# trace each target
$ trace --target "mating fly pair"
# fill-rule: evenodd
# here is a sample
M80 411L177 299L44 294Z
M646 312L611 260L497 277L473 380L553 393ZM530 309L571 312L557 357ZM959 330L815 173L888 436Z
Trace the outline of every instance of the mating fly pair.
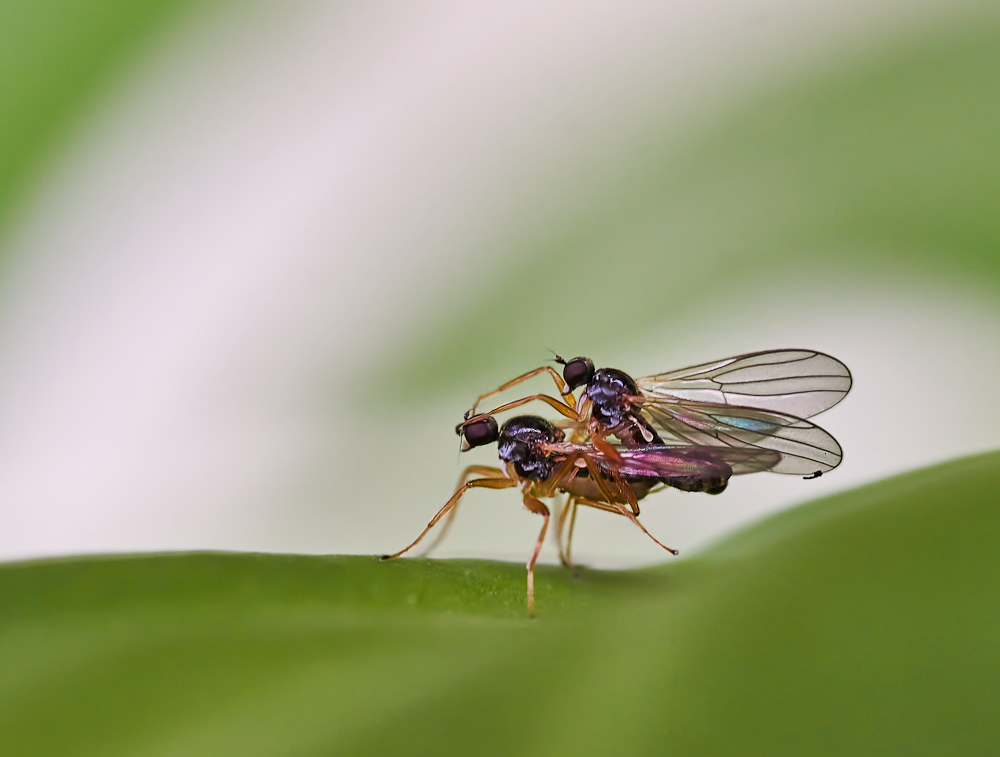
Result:
M638 522L639 501L656 488L671 487L690 492L722 493L732 475L768 471L814 478L836 467L842 459L841 447L831 435L806 419L836 405L851 389L851 373L839 360L811 350L772 350L733 357L672 372L635 379L615 368L596 369L590 358L556 359L563 367L562 376L549 365L530 371L479 397L456 431L463 437L463 450L496 442L503 467L469 466L462 475L459 488L411 545L383 560L400 556L418 544L437 522L448 516L441 537L454 516L459 500L469 488L520 488L525 508L545 518L528 566L528 607L533 615L533 569L549 526L550 510L539 499L567 493L555 529L562 563L571 566L571 540L578 506L583 505L625 516L665 550L677 553L659 542ZM484 414L476 412L481 403L541 373L551 375L560 397L537 393L499 406ZM516 416L499 427L493 415L536 401L544 402L564 417L554 424L536 416ZM563 544L566 522L570 528Z

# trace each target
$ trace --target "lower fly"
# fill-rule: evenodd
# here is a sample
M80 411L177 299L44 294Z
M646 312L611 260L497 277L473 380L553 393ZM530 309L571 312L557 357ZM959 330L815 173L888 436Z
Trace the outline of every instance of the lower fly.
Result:
M577 507L590 507L627 518L664 550L676 555L677 551L660 542L638 521L639 501L657 487L668 486L691 492L721 493L732 475L772 469L782 461L777 451L694 445L650 445L634 448L567 441L563 430L541 417L525 415L509 419L500 429L492 416L483 416L461 426L464 441L470 446L482 446L496 442L502 467L472 465L464 471L456 491L413 542L397 553L382 556L381 560L396 559L416 547L443 518L441 537L446 532L465 493L474 488L501 489L518 488L525 508L545 519L527 565L527 611L534 618L534 568L550 524L551 510L540 500L565 493L568 498L555 527L562 564L572 567L571 545Z

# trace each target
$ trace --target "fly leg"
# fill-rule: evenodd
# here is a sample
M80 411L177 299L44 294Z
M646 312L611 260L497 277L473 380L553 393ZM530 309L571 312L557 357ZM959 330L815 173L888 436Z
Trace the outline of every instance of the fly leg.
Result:
M610 482L603 475L590 456L581 451L568 456L566 461L551 480L554 486L561 486L562 477L568 473L568 466L576 466L579 459L583 461L591 477L605 499L604 503L578 498L578 503L618 513L628 518L653 541L668 552L677 555L678 551L663 544L650 534L637 519L638 506L635 494L628 483L615 476ZM623 499L630 507L619 504ZM612 490L609 484L614 484L617 491Z
M487 413L481 413L477 415L471 415L467 412L464 420L456 426L455 432L462 437L462 451L469 449L469 444L464 435L464 429L471 424L494 415L537 400L543 401L553 408L570 421L573 428L578 430L581 426L580 417L575 408L564 402L543 394L536 394L507 403L491 410Z
M563 378L557 371L550 366L543 366L521 375L503 384L495 390L479 396L469 412L470 417L476 415L476 410L481 403L490 398L498 395L509 389L542 373L547 372L551 375L559 392L564 398L572 393Z
M490 478L498 478L503 476L503 472L498 468L492 466L472 465L465 468L460 477L456 488L460 488L474 475ZM423 556L427 556L443 541L450 529L458 510L458 501L448 513L440 530L431 543L423 552Z
M577 498L573 498L567 537L566 543L565 558L570 568L573 568L572 555L571 557L572 542L579 503Z
M573 571L574 578L578 578L578 574L575 570L572 560L571 553L571 548L574 531L577 512L578 498L573 496L569 496L565 505L561 512L557 529L557 533L560 553L560 560L563 566ZM566 520L568 520L568 531L564 547L562 541L562 534Z
M563 401L544 394L535 394L503 404L489 411L489 413L478 415L494 415L537 400L544 402L553 408L563 416L573 421L580 422L580 416L574 407ZM470 414L467 422L477 416Z
M559 508L556 529L556 539L559 553L560 561L563 566L572 570L573 568L572 562L569 556L570 551L568 541L564 547L563 536L568 521L570 525L569 538L571 541L573 525L575 522L575 512L576 504L574 495L567 495L566 502Z
M568 494L565 502L557 509L557 519L555 536L561 564L565 567L570 567L564 556L563 537L563 533L568 515L572 505L572 496Z
M626 507L618 503L610 504L581 498L577 498L577 503L583 505L624 516L634 523L639 529L655 543L662 548L675 556L679 554L678 550L666 546L657 539L640 523L635 515Z
M591 478L607 502L623 501L631 503L636 501L634 493L625 481L614 475L610 480L597 466L589 455L582 451L572 451L552 476L544 483L542 496L552 496L556 489L566 490L578 473L580 468L586 468ZM639 507L635 504L636 512Z
M585 452L577 451L568 455L566 459L547 482L546 492L550 493L557 489L568 489L582 468L586 468L591 478L603 496L609 503L624 500L638 511L635 494L625 481L615 475L610 481L597 467ZM556 532L561 564L574 571L574 577L578 577L573 566L571 552L576 519L579 504L593 504L580 497L571 494L560 512ZM564 549L562 541L562 535L568 518L569 528ZM620 505L605 505L608 510L619 514Z
M516 482L506 477L482 478L467 482L461 486L435 515L417 538L408 546L394 554L380 556L382 561L399 557L417 545L438 521L456 506L461 498L469 489L474 488L504 489L516 486Z
M535 617L534 606L534 577L533 570L543 544L550 520L550 512L547 506L538 499L524 491L523 498L523 503L529 511L543 516L544 522L531 557L526 565L527 571L527 598L529 614L532 618Z

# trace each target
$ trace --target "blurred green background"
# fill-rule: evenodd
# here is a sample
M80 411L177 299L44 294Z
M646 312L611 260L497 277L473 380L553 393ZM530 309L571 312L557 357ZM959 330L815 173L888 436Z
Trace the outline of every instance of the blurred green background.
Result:
M995 752L996 454L916 469L1000 446L1000 407L989 390L1000 366L1000 19L993 4L729 2L621 7L537 5L81 2L0 4L0 558L155 550L260 550L301 556L204 553L12 563L0 569L0 741L8 754L331 754L376 752L884 753ZM460 466L451 427L476 394L546 360L548 347L641 375L740 352L786 346L820 348L846 361L857 382L849 399L820 420L845 446L844 466L817 482L751 476L711 502L667 492L643 509L646 525L692 558L642 571L585 571L578 582L551 566L539 578L540 620L526 620L520 563L307 557L305 553L382 553L408 543L448 494ZM441 555L524 560L538 526L505 495L489 492L467 503ZM626 524L590 513L580 524L578 555L586 565L615 566L660 562L661 555ZM734 528L817 496L821 498L705 548Z

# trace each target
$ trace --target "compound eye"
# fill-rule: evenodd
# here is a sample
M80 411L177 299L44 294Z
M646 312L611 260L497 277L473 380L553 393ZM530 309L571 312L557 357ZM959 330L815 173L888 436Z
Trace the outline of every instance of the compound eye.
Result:
M498 440L499 436L499 429L496 420L491 416L486 416L479 419L466 423L461 426L461 432L470 448L481 446L492 443Z
M570 360L564 365L563 376L571 391L581 386L588 384L593 378L595 374L595 370L593 362L589 358L583 357L578 357Z

